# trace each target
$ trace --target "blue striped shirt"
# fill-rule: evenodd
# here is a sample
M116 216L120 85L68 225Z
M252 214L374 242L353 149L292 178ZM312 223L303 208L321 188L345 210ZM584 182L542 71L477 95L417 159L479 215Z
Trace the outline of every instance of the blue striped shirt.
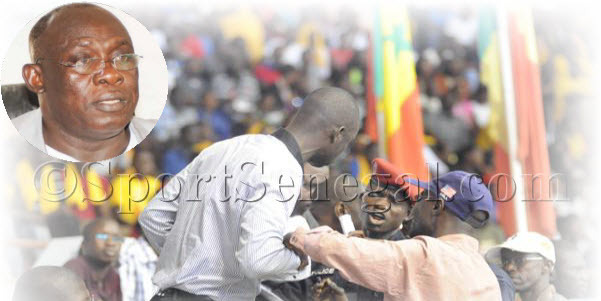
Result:
M174 177L169 182L151 201L140 217L140 223L149 242L160 254L153 281L161 289L176 288L198 295L206 295L216 300L253 300L259 292L260 280L296 274L301 260L291 251L285 248L282 242L287 221L299 196L302 178L302 167L298 145L291 134L282 129L273 135L246 135L219 142L204 150L183 170Z

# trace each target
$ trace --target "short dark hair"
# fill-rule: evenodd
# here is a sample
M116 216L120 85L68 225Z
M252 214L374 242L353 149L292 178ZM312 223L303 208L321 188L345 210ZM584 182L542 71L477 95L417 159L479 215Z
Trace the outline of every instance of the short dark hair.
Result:
M82 231L82 233L84 241L88 241L94 238L94 231L99 227L107 223L113 222L117 223L118 222L113 219L109 218L99 218L90 222L86 225L84 227Z

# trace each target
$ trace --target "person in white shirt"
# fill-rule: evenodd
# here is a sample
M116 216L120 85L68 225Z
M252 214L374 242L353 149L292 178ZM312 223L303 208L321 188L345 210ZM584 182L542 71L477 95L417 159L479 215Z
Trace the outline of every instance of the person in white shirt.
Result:
M138 64L140 57L134 53L133 43L127 30L116 17L106 10L93 4L75 3L56 8L40 19L33 27L29 36L29 46L32 63L23 66L22 72L26 87L37 95L41 107L12 119L18 131L33 145L42 151L57 158L75 161L101 161L117 156L141 142L157 121L133 117L138 101Z
M260 290L260 280L279 278L294 275L306 265L306 260L284 247L283 239L287 222L299 197L303 174L303 163L307 162L317 167L327 165L346 149L349 143L355 138L359 128L359 112L353 96L343 89L327 87L318 89L309 94L288 126L270 135L244 135L216 143L202 152L158 193L141 214L139 221L150 244L160 253L156 273L152 280L161 290L152 300L254 300Z

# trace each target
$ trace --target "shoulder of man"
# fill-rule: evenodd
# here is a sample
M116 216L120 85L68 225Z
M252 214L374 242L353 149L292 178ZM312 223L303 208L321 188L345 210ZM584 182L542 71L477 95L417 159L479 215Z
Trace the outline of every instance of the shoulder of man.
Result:
M79 276L82 278L85 278L88 270L89 270L89 266L85 260L82 256L78 256L78 257L73 258L65 263L63 266L69 269L74 272Z
M144 139L152 130L156 124L158 120L154 119L145 119L134 116L130 124L131 129L135 135L141 139Z
M17 129L20 130L21 127L29 125L26 122L42 118L41 117L41 110L42 109L39 108L32 110L18 116L12 119L11 120Z
M45 144L43 139L42 126L42 118L41 109L37 108L21 115L11 120L13 124L21 136L27 140L30 143L45 152Z

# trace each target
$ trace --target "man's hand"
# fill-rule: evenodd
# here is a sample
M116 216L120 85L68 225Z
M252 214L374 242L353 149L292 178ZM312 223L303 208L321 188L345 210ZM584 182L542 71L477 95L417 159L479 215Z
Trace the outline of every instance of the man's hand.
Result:
M303 269L308 265L308 256L301 250L297 248L289 242L291 238L293 233L289 233L285 235L283 240L284 246L294 252L300 259L300 266L296 269L300 271Z
M361 230L355 230L357 231L353 231L348 233L348 237L366 238L364 237L366 237L363 231Z
M325 278L325 279L314 285L312 289L313 291L313 301L348 301L344 290L337 285L329 278Z

